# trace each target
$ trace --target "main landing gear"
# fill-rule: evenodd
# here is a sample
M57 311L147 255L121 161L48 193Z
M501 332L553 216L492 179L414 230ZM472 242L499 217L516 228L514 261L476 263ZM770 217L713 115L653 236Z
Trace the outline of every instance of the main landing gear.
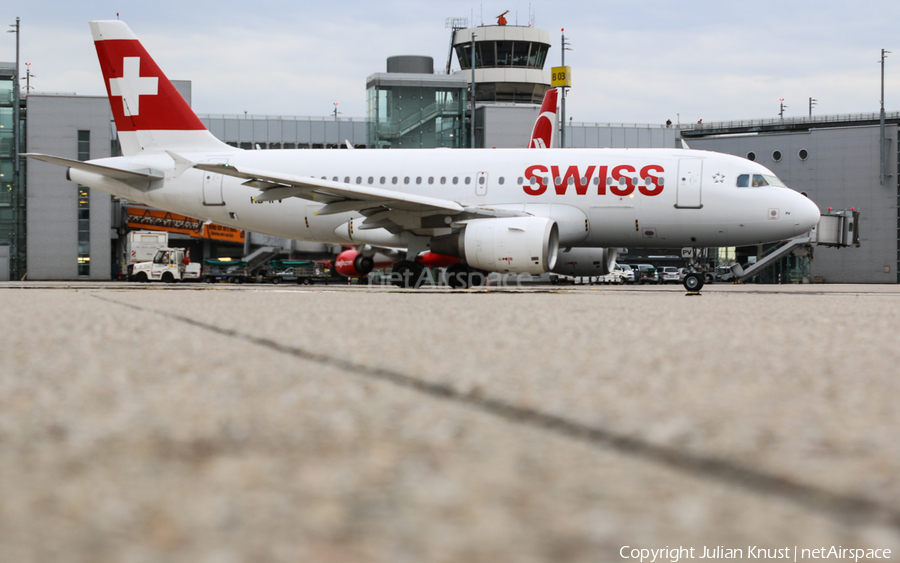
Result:
M465 264L459 263L449 266L445 271L445 282L451 289L464 289L483 286L487 284L487 274L479 270L475 270ZM418 289L426 280L426 268L418 263L406 260L395 263L392 269L391 283L397 287L409 289Z
M445 282L453 289L466 289L472 287L478 287L486 284L487 278L485 273L471 268L467 264L459 263L448 267L445 272Z
M421 286L424 281L425 273L425 268L421 265L413 261L407 260L403 260L394 264L392 268L391 283L398 287L412 289L416 289Z

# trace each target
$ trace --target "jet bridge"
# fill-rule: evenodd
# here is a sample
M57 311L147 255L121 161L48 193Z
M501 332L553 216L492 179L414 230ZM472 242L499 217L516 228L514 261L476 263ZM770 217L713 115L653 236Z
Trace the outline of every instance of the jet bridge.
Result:
M807 256L812 260L814 248L818 246L840 247L859 246L859 231L858 222L860 211L853 209L847 210L829 211L821 215L819 223L806 234L790 239L774 249L768 254L746 269L737 263L730 267L736 281L742 281L762 271L777 260L792 252L800 256Z

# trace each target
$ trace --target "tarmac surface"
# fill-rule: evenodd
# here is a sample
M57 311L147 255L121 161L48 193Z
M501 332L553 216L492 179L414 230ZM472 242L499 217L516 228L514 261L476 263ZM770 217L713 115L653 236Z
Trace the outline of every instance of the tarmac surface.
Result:
M778 549L800 561L803 548L891 549L890 558L900 558L900 336L900 286L782 285L712 285L692 297L679 287L582 286L454 291L335 286L189 285L3 282L0 291L5 330L0 358L0 562L489 562L623 562L633 549L692 548L695 560L708 548L741 549L743 559Z

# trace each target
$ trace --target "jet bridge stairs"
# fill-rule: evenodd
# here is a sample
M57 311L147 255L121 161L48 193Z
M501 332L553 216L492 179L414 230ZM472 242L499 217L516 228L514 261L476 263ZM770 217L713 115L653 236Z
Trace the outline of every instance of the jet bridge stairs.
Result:
M800 256L813 257L813 251L816 246L842 247L859 246L859 234L858 221L860 212L854 209L848 210L830 211L822 215L817 226L805 234L786 241L752 265L746 268L737 263L730 267L736 281L741 281L759 273L779 259L792 252Z

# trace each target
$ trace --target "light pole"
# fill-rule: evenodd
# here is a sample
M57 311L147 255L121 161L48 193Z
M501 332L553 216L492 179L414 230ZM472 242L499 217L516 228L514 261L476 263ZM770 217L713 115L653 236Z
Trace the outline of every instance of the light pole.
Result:
M24 79L26 82L25 93L25 97L27 97L31 88L30 85L30 78L36 76L31 73L31 62L25 62L26 70L26 76Z
M470 124L470 148L475 148L475 42L477 34L473 33L471 37L472 42L471 55L471 81Z
M885 145L886 141L885 134L885 121L884 98L884 77L885 61L886 57L890 52L882 48L880 61L881 67L881 88L880 111L880 184L884 186L886 175L886 164Z
M16 34L16 47L15 78L13 82L13 144L14 148L12 156L13 162L13 187L11 201L13 208L13 225L11 247L12 268L15 273L14 277L19 278L19 253L18 249L19 229L19 215L20 167L19 159L20 143L20 94L19 75L20 53L20 20L17 16L15 25L9 25L15 29L7 31Z
M564 85L561 89L562 93L560 105L561 114L560 127L560 135L559 144L560 148L565 147L565 135L566 113L566 99L567 89ZM564 28L561 28L561 66L565 69L565 52L572 49L567 48L570 44L566 42L566 38L564 34Z

